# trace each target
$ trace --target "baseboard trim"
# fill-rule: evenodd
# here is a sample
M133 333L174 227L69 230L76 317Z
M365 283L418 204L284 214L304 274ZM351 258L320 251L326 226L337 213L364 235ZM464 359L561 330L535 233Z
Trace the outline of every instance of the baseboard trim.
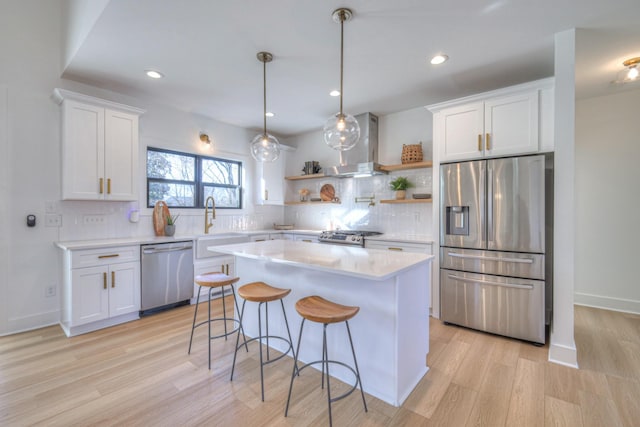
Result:
M577 356L577 350L575 346L570 347L565 345L555 344L551 343L549 347L548 361L570 367L578 369Z
M579 305L628 313L636 314L640 314L640 301L616 298L610 297L576 292L574 295L574 304Z

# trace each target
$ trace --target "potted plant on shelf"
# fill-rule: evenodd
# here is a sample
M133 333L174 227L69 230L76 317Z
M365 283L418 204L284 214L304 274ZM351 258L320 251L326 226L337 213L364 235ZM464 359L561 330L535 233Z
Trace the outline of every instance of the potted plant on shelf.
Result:
M396 200L404 200L406 197L406 190L414 185L405 177L400 176L390 182L390 187L396 192L395 196Z
M179 216L179 214L174 216L170 215L166 215L166 224L164 228L164 232L165 236L173 236L175 232L175 223L177 220Z

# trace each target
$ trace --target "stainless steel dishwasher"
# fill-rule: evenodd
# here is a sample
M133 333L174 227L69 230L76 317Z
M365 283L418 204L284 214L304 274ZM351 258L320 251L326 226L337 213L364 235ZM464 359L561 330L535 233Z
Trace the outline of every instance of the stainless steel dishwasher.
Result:
M188 304L193 292L194 271L193 266L193 241L182 241L169 243L141 245L141 306L140 315L150 314L160 310L181 305Z

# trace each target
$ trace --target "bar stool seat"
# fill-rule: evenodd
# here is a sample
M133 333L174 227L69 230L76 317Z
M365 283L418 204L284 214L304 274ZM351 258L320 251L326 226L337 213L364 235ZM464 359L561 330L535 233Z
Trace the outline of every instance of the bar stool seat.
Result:
M245 305L247 301L258 303L258 336L252 338L248 340L245 338L244 345L252 341L260 341L260 364L261 386L261 393L262 401L264 401L264 377L263 370L264 366L278 360L287 355L290 350L295 357L291 335L282 299L290 293L292 289L283 289L274 287L262 282L253 282L242 286L238 290L238 294L244 299L240 316L241 324L244 316ZM269 325L268 302L280 300L288 337L288 338L269 334ZM283 342L287 345L287 349L282 354L275 358L271 359L270 354L269 339L275 339ZM236 358L238 349L243 346L239 344L240 331L238 333L230 380L232 381L235 368ZM262 318L260 310L263 304L265 305L266 335L262 334ZM263 352L262 343L264 338L266 341L266 362L263 358Z
M208 366L211 370L211 340L222 337L226 340L228 336L241 329L241 321L232 317L227 317L224 288L230 285L234 300L236 312L240 315L235 291L234 284L239 281L239 277L234 277L227 275L222 272L209 272L195 277L194 282L201 287L209 288L208 303L208 319L196 324L200 295L198 291L195 308L188 353L190 354L195 329L200 326L206 324L208 325L208 353L209 359ZM211 296L215 288L222 288L222 297L223 313L222 317L215 318L211 318ZM211 324L214 322L222 322L224 327L224 333L212 336L211 333ZM233 330L228 330L227 322L232 322L234 326Z
M360 307L342 305L325 299L319 296L310 296L301 299L295 303L296 312L302 317L297 348L294 354L294 365L292 373L289 392L285 412L285 417L287 416L291 397L294 379L303 369L316 364L322 364L322 388L324 388L325 369L327 376L327 397L330 427L332 423L331 403L349 396L359 385L365 412L368 411L365 398L348 321L354 317L359 311ZM323 346L322 359L317 361L307 363L301 367L297 367L297 357L299 353L304 324L306 320L323 324ZM353 357L354 366L352 367L341 361L328 359L328 353L326 331L328 324L345 322ZM329 364L336 364L345 367L355 375L355 382L349 390L341 395L333 398L331 396Z

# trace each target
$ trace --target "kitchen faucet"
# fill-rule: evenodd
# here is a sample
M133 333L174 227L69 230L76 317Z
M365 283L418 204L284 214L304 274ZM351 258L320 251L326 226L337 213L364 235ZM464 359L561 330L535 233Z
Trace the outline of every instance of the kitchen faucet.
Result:
M213 221L216 217L215 208L215 202L214 197L210 196L206 198L205 205L205 234L208 234L211 227L213 227ZM211 200L212 210L211 220L209 220L209 200Z

